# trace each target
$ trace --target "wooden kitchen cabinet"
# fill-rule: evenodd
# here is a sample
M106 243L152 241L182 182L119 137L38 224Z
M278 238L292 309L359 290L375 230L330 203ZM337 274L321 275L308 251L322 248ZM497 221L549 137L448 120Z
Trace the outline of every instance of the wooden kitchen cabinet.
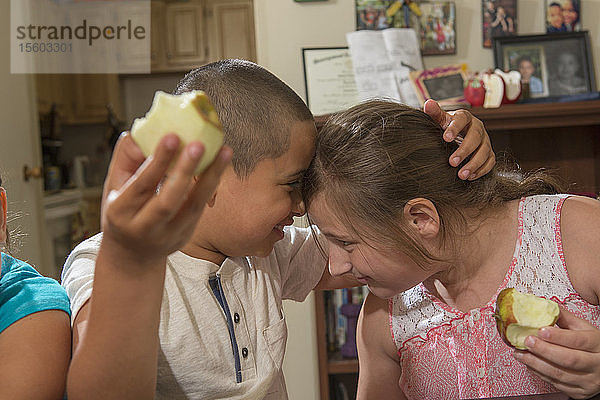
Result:
M208 46L206 36L205 1L196 0L188 3L167 3L164 15L165 19L165 32L164 37L166 41L165 61L167 69L174 68L178 68L202 65L208 61Z
M69 110L69 102L70 102L65 89L67 82L65 75L59 74L35 74L35 80L37 92L38 110L39 114L48 114L50 111L53 104L56 105L56 110L60 116L64 116Z
M252 0L191 0L186 3L152 0L151 34L151 72L171 72L180 71L185 72L207 63L228 58L239 58L256 61L253 6Z
M256 60L255 38L253 4L252 0L207 0L207 11L209 47L209 54L211 61L216 60L232 58L239 58L254 61Z
M108 113L107 106L111 106L117 116L121 115L121 109L119 83L118 75L110 74L78 74L72 76L73 85L71 89L72 99L72 111L70 118L67 122L74 123L87 123L106 122Z
M45 114L50 111L52 104L56 104L59 121L64 124L101 123L105 122L107 118L107 105L111 105L116 114L120 115L121 106L118 75L110 74L38 74L36 78L38 109L40 113Z
M240 58L256 62L256 57L253 4L253 0L189 0L184 2L168 0L151 0L151 69L152 73L175 72L186 72L210 62L228 58ZM60 122L67 124L92 123L104 123L107 117L106 105L111 105L118 117L122 117L119 83L119 76L114 74L43 74L36 77L39 113L45 114L50 111L52 104L56 104Z

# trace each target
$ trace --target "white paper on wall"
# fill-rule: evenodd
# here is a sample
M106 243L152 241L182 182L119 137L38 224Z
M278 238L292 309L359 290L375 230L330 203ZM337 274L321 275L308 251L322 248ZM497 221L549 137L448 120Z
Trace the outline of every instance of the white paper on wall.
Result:
M351 54L357 88L361 101L374 98L388 98L399 101L414 107L421 107L409 77L410 71L423 69L419 45L415 31L409 28L392 28L378 31L364 30L347 33L346 38Z

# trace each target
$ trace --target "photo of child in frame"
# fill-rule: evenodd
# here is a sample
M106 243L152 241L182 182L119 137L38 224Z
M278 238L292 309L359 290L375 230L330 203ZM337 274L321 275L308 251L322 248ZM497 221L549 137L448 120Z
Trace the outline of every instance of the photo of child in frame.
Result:
M391 4L394 3L394 0L355 0L356 14L356 30L380 30L392 27L392 18L387 15L387 11Z
M483 47L489 48L492 47L492 38L500 36L512 36L517 34L517 11L516 0L482 0L482 25Z
M546 49L546 56L548 60L549 78L548 82L549 94L551 96L574 95L588 92L589 88L584 76L584 72L582 62L583 56L578 49L568 46L548 46Z
M581 31L581 13L580 0L545 0L546 30L547 33Z
M504 65L508 65L510 70L518 70L521 74L521 82L528 83L529 89L529 97L533 98L546 96L549 95L547 81L547 72L546 59L544 49L541 45L536 45L532 46L524 46L516 48L505 48L505 60Z

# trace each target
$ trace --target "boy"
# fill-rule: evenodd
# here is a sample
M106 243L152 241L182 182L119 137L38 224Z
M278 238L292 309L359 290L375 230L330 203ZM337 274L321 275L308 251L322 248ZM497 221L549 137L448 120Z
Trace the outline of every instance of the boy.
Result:
M304 171L312 159L316 132L312 115L302 100L286 85L271 73L253 63L239 60L225 60L202 67L189 73L175 89L176 94L195 89L205 90L214 104L224 128L225 141L233 150L232 165L226 168L217 187L200 217L193 220L195 228L187 243L155 250L160 240L153 236L146 246L144 236L110 233L111 201L107 203L103 225L104 239L99 235L79 245L66 261L62 278L72 303L74 340L72 365L69 372L68 389L69 400L101 398L211 399L218 398L288 398L281 369L288 329L281 311L283 298L302 301L315 286L326 288L346 286L354 282L338 278L334 280L325 270L326 263L308 229L291 228L293 217L305 214L299 191ZM470 126L474 130L465 137L462 152L477 152L461 171L471 180L488 171L494 163L488 139L479 122L465 112L457 114L449 130ZM115 153L104 192L120 188L144 159L129 137L125 135ZM122 224L124 232L136 219L113 216L113 222ZM152 227L155 233L161 230L162 213L155 213ZM182 234L165 229L165 240ZM448 116L435 108L439 122ZM145 211L133 194L131 200Z

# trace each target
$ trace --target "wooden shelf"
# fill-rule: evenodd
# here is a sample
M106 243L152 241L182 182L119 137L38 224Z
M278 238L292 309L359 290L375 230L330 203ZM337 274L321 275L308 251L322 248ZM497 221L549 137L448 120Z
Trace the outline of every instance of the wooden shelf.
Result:
M472 107L469 111L484 122L488 130L502 130L536 128L566 127L579 126L600 125L600 100L556 103L516 104L504 105L498 108L490 109L479 107ZM318 128L322 127L330 115L319 115L314 117Z
M328 359L328 374L337 374L354 373L358 372L358 359L351 359L343 358L339 352L333 354L329 354Z
M543 128L566 127L600 125L600 100L594 100L592 101L586 101L554 103L520 104L504 105L496 109L487 109L480 107L475 107L470 110L473 114L484 122L488 130L508 130L534 128Z

